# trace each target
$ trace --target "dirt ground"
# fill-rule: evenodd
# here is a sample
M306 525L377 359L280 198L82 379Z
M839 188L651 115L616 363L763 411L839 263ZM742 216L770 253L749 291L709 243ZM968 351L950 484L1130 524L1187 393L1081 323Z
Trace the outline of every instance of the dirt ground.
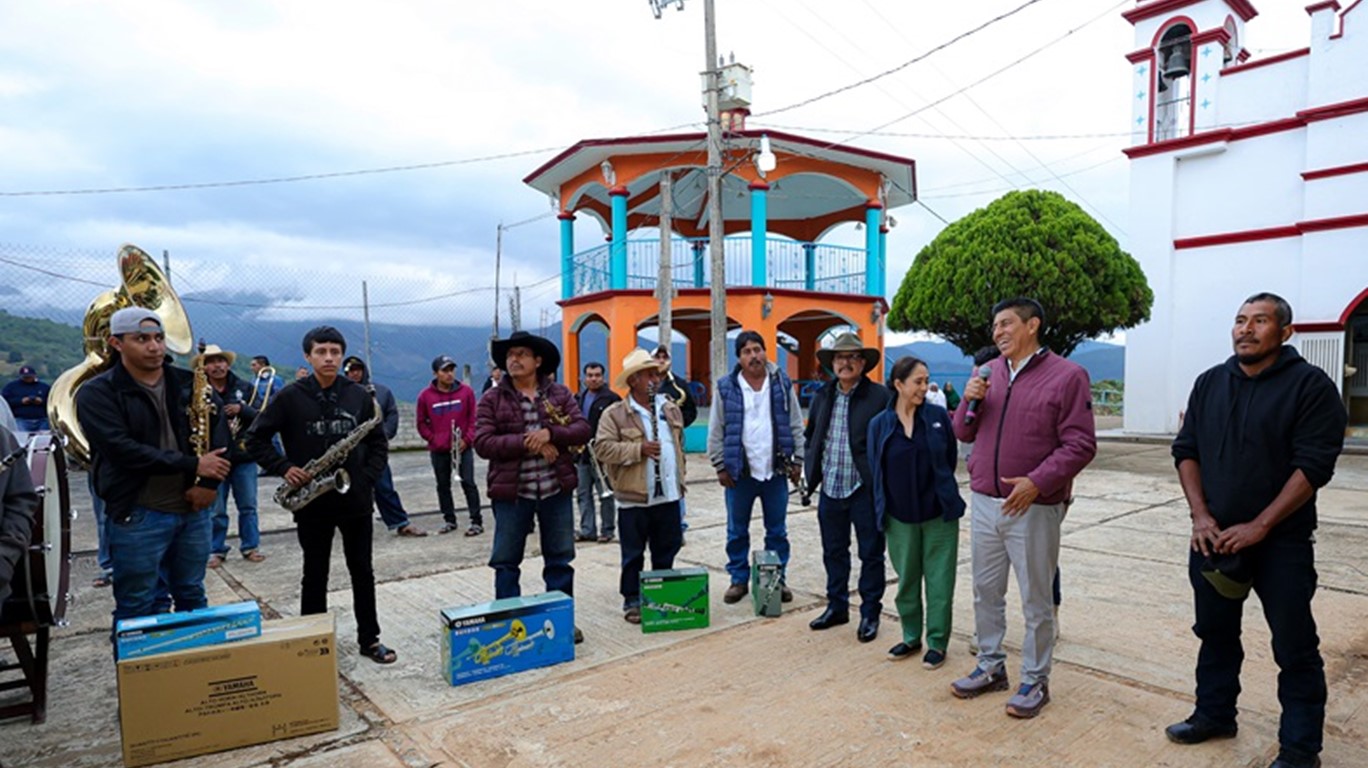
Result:
M448 687L438 671L440 608L492 599L493 576L486 564L492 535L398 538L376 525L375 558L383 639L401 655L397 664L383 668L355 655L347 578L339 544L334 554L332 603L337 619L342 720L340 730L182 761L185 766L288 766L295 768L358 766L822 766L833 765L984 766L1264 766L1277 752L1276 670L1257 599L1248 601L1240 732L1238 738L1189 748L1169 744L1161 729L1190 713L1196 647L1185 567L1187 512L1165 444L1108 440L1076 486L1077 500L1064 526L1062 634L1051 680L1053 702L1032 722L1004 716L1005 693L957 701L947 687L974 664L968 650L972 619L967 523L962 527L953 639L945 668L926 672L917 661L890 663L884 655L899 639L891 578L878 640L858 644L853 624L817 633L806 625L824 607L824 575L815 509L789 506L790 582L798 596L779 618L755 618L748 602L723 604L725 520L722 495L702 457L690 457L689 537L676 565L705 567L711 574L712 624L708 629L648 635L621 620L617 544L580 544L576 559L576 619L588 638L570 663L460 687ZM25 720L0 721L0 764L7 766L119 766L115 675L108 647L109 589L93 589L95 536L82 476L75 475L74 605L53 643L49 721L36 727ZM1345 455L1334 481L1321 495L1317 552L1321 586L1315 604L1330 690L1324 766L1368 766L1368 457ZM275 481L262 479L263 563L233 557L207 577L211 603L255 598L268 614L297 614L301 558L289 516L269 503ZM432 530L440 524L428 457L421 453L396 453L392 463L399 491L418 524ZM1022 623L1014 586L1009 597L1009 672L1016 681ZM524 591L542 589L534 536L524 568Z

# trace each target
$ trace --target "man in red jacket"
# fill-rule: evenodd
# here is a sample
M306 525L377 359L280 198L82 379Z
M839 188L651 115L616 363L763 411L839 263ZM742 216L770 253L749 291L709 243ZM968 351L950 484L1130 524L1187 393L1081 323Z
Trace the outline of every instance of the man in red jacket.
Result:
M573 499L578 483L576 461L570 449L581 449L590 439L590 429L569 388L550 379L560 365L560 354L552 341L521 331L492 344L492 360L508 374L482 397L477 408L474 448L488 462L488 492L496 526L490 564L495 572L495 596L499 599L521 595L520 568L535 516L544 563L543 572L546 591L558 590L573 597L574 520ZM575 642L582 642L582 633L575 629Z
M419 396L416 408L417 429L427 445L436 478L439 506L445 521L438 533L448 533L458 529L452 493L452 474L458 473L469 511L470 525L464 535L473 536L483 533L481 502L474 476L472 445L475 433L475 411L477 399L470 385L455 379L456 363L450 356L440 355L432 361L434 377L430 385ZM453 439L459 429L460 447L453 447ZM454 466L455 455L459 452L459 466Z
M1005 600L1009 569L1015 572L1021 590L1025 623L1021 685L1005 706L1008 716L1032 718L1050 701L1048 682L1054 644L1053 580L1058 561L1061 524L1074 477L1094 458L1096 445L1089 376L1083 368L1049 351L1039 343L1045 312L1033 298L1013 298L994 306L993 339L1002 356L989 364L989 377L972 376L952 422L957 439L976 444L968 463L971 482L971 547L978 662L971 674L952 683L952 693L961 699L1010 688L1002 645L1006 629Z

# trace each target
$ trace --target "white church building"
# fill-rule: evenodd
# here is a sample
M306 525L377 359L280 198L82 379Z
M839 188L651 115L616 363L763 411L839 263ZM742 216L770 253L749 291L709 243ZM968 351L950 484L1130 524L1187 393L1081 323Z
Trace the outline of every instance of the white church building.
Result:
M1294 308L1294 345L1341 388L1353 425L1368 425L1368 2L1327 0L1308 7L1310 38L1306 48L1253 60L1246 49L1246 26L1259 13L1249 0L1143 0L1122 15L1135 27L1135 50L1126 56L1132 66L1131 177L1131 251L1143 268L1155 296L1151 321L1127 333L1125 431L1141 433L1175 432L1195 376L1230 356L1233 317L1244 297L1266 290L1284 296Z

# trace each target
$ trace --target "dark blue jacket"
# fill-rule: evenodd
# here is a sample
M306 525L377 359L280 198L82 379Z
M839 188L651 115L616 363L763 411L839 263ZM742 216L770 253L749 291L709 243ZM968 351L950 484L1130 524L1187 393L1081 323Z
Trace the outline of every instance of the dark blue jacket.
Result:
M716 382L716 393L710 414L708 448L709 460L717 471L726 470L735 481L750 475L742 443L744 416L744 397L739 380L741 370L739 364L731 373ZM791 380L771 362L767 362L771 403L771 419L774 448L774 475L783 475L789 462L803 463L804 447L802 414Z
M15 379L4 386L2 395L9 405L15 417L21 419L46 419L50 385L41 381L26 382L21 379ZM23 399L31 397L41 398L42 402L37 404L24 404Z
M935 491L940 501L943 520L949 521L963 517L966 507L954 475L958 457L958 450L949 414L944 408L930 403L925 403L916 409L914 416L926 431L935 485ZM873 476L873 488L876 519L879 531L884 530L886 504L883 471L883 458L889 442L901 425L896 414L896 398L889 407L871 421L867 437L869 466Z

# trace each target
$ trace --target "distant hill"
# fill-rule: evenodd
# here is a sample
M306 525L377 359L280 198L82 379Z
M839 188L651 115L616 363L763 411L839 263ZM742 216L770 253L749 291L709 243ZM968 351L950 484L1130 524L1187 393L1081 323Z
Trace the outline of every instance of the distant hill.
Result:
M972 373L972 358L962 354L958 348L947 342L923 341L886 349L886 360L890 364L903 355L914 355L927 363L933 381L942 382L950 379L960 390ZM1124 380L1124 346L1086 340L1076 348L1070 359L1085 368L1093 382L1111 379Z
M84 358L81 328L48 320L14 316L0 309L0 379L7 381L16 376L19 368L24 365L34 366L40 380L51 383L62 371L75 365Z

